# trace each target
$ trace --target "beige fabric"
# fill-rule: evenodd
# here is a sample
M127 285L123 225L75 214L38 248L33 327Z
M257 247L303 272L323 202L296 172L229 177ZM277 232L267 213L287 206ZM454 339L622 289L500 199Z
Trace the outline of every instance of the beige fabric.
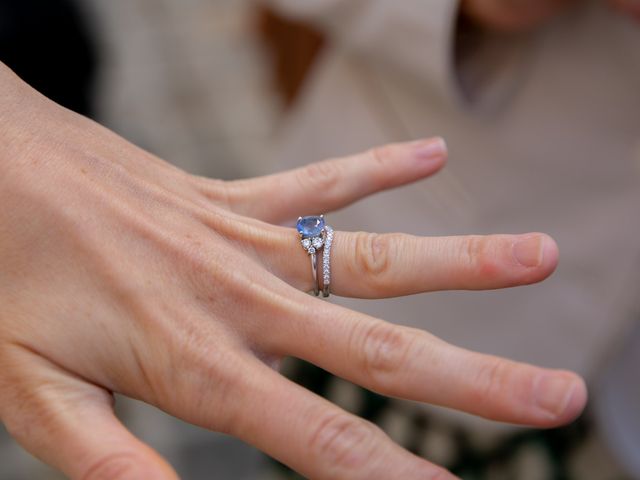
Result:
M320 62L297 107L287 121L275 153L280 165L289 167L324 158L350 153L386 142L443 134L450 146L450 161L445 173L407 189L379 195L329 218L336 229L407 232L424 235L543 231L554 235L561 247L561 265L552 279L538 286L488 293L437 293L396 300L369 302L343 300L339 302L395 322L420 326L458 345L551 367L575 369L593 380L603 355L610 350L639 309L640 287L640 119L640 28L630 20L610 11L602 1L587 2L534 35L522 39L488 38L457 69L457 78L446 72L453 61L454 2L440 0L400 2L377 1L359 2L360 13L350 12L359 25L344 23L328 28L335 45ZM353 0L302 2L275 0L294 14L298 3L315 3L315 12L327 15ZM386 29L380 15L389 15L395 27ZM341 40L359 32L369 32L344 44ZM366 50L350 47L370 41ZM418 23L424 30L420 36L414 33ZM376 28L384 29L384 35L375 35Z
M283 13L312 22L324 30L331 38L331 45L335 51L345 51L397 74L425 82L443 92L451 87L451 77L449 47L453 32L452 21L458 9L457 2L449 0L404 0L400 1L376 0L276 0L267 1Z

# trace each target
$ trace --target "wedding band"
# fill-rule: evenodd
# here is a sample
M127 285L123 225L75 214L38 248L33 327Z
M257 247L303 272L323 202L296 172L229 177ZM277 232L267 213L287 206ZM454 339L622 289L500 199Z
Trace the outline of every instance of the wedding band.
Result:
M334 235L334 230L329 225L325 225L325 243L322 254L322 284L321 284L323 295L325 298L330 296L331 270L331 251Z
M324 215L318 216L307 216L298 218L296 228L300 237L302 246L309 255L311 264L313 292L315 296L318 296L320 291L317 273L317 263L318 259L317 254L323 248L325 241L325 225Z

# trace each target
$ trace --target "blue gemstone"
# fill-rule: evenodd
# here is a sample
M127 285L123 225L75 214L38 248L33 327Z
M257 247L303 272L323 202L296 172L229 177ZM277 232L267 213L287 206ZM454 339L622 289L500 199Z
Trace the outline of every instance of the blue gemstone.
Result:
M305 238L320 236L325 226L325 222L323 217L319 216L307 216L299 219L297 223L297 231Z

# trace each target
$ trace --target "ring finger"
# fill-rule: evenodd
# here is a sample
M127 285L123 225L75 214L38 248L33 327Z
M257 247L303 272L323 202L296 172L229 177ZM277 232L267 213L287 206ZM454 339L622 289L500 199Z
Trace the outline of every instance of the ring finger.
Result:
M535 283L548 277L556 268L558 259L558 249L556 244L548 235L537 233L518 235L467 236L459 237L419 237L402 234L380 234L336 232L331 251L331 291L337 295L362 298L381 298L406 295L439 290L478 290L504 288ZM265 242L262 256L270 264L269 269L300 290L307 291L314 287L307 252L300 246L295 232L282 227L273 242Z

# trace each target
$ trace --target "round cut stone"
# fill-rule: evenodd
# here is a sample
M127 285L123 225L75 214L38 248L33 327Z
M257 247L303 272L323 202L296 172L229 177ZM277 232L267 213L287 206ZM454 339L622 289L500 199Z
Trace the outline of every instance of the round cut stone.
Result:
M303 248L308 249L311 245L311 240L307 238L306 238L301 241Z
M325 226L325 222L323 216L306 216L299 219L296 227L298 232L305 238L320 236Z
M312 242L313 246L317 249L321 248L323 244L323 241L321 237L314 237Z

